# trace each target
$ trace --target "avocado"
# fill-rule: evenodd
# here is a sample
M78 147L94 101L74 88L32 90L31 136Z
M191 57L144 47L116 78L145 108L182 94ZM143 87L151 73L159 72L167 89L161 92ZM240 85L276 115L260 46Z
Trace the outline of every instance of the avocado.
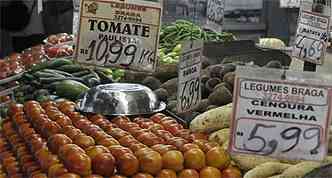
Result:
M232 92L224 86L221 86L219 87L209 95L208 100L209 98L209 103L213 105L222 106L228 104L232 102Z
M167 101L167 99L169 96L169 94L166 89L162 88L158 88L160 89L154 90L154 92L157 96L159 100L163 101Z
M160 80L157 79L157 78L150 76L146 77L142 82L142 84L148 87L153 90L155 90L159 88L160 88L161 83Z
M214 77L215 78L210 78L205 84L205 86L209 92L212 92L215 86L222 82L221 79Z
M210 104L208 99L202 99L200 103L198 103L200 104L196 106L193 110L201 113L204 112L205 112L206 109Z
M162 84L160 87L166 89L169 94L173 94L175 93L176 95L177 91L177 86L178 78L173 78L169 80Z
M230 88L233 89L235 80L235 72L230 72L228 73L223 77L223 81L227 84L228 84L232 87Z

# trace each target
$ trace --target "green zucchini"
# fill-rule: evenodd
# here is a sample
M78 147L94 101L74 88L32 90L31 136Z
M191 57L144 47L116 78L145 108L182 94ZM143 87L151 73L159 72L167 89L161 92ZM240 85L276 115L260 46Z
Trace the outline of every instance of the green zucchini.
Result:
M113 82L113 78L112 77L107 75L101 71L97 70L96 71L96 72L98 75L102 84L114 83Z
M95 78L95 75L91 73L88 74L79 78L83 79L81 80L87 80L91 78Z
M56 91L56 95L69 99L73 101L77 100L80 95L89 90L89 87L88 87L82 83L76 81L70 80L65 80L58 83L56 83L55 87Z
M31 74L27 73L26 73L23 75L23 79L30 81L37 79Z
M54 69L64 65L69 65L73 64L73 61L68 59L60 58L61 59L56 59L49 62L47 68L50 69Z
M90 71L86 70L84 70L82 71L77 72L71 74L76 77L80 77L90 74Z
M46 85L54 82L66 80L72 80L77 81L83 83L88 83L83 80L83 79L75 77L53 77L51 78L40 78L39 80L42 84L46 84Z
M59 78L63 77L61 78L67 77L58 73L50 73L41 71L37 71L39 72L34 73L34 77L35 76L38 78L48 78L48 77L52 78L56 77Z
M63 77L49 77L45 78L39 78L39 82L44 85L46 84L47 85L57 81L67 80L67 78Z
M69 73L73 73L81 71L84 69L81 65L75 64L73 64L69 65L64 65L55 69L59 70Z
M43 62L42 62L38 64L32 66L30 69L31 72L34 72L42 70L48 68L49 64L49 62L47 61Z
M52 69L44 69L43 72L51 73L52 75L52 73L55 74L60 74L66 77L73 77L73 75L63 71Z

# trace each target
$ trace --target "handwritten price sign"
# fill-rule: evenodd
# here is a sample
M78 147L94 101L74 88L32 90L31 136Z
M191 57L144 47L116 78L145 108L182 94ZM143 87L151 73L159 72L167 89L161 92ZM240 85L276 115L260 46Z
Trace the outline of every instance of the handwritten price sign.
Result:
M207 16L206 27L210 29L215 31L220 32L222 31L222 27L224 20L224 14L225 4L225 0L208 0L207 5Z
M110 0L106 1L98 0L94 1L88 0L81 0L80 22L76 52L76 58L79 63L84 64L109 67L110 66L146 72L154 72L157 66L156 55L158 44L161 13L161 6L160 2L154 2L139 0L128 0L124 1L116 0Z
M202 49L203 43L199 41L192 42L188 42L183 45L183 49L180 60L178 72L178 81L177 112L182 113L188 111L195 107L200 103L201 99L201 82L200 78Z
M301 10L300 17L298 25L296 37L292 55L300 59L317 64L322 64L325 56L328 40L329 34L328 36L328 32L330 21L330 17L316 14L307 11Z
M307 145L305 153L309 155L316 155L325 151L321 145L322 128L318 127L320 126L315 127L311 125L304 125L300 127L296 124L288 123L272 123L268 121L263 120L243 119L239 119L238 124L247 127L239 127L236 134L240 138L236 140L235 146L240 149L245 150L263 155L270 155L278 152L282 154L286 154L290 152L299 151L301 145ZM274 133L274 135L267 135L267 132ZM298 159L301 157L296 157L294 158ZM248 133L250 134L243 134Z
M300 6L301 0L280 0L280 7L283 8L299 8Z
M303 83L296 83L284 81L279 79L271 80L265 80L253 78L249 78L244 75L236 78L236 96L233 120L232 125L232 137L229 149L233 153L253 154L293 160L303 159L306 160L323 160L327 153L328 132L330 121L331 91L329 86L310 85ZM264 76L258 70L256 76Z

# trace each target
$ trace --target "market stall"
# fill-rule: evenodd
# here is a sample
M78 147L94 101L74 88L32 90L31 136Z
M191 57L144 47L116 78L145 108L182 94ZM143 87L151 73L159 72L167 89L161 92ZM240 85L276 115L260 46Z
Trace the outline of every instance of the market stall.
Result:
M100 178L105 177L116 178L304 178L316 176L329 177L332 161L332 128L330 124L330 75L296 72L285 70L291 65L293 48L286 45L281 40L270 38L262 38L258 43L247 40L238 40L232 33L206 28L213 23L213 28L223 24L210 17L203 24L195 22L195 18L178 19L162 26L157 16L149 18L145 13L161 13L160 5L155 2L144 2L145 7L135 4L126 8L133 8L141 13L120 13L125 4L119 3L82 1L79 32L75 35L65 33L50 35L42 44L11 55L0 61L0 114L1 118L0 141L0 177L63 178ZM110 7L120 9L115 15L114 22L100 21L111 16L105 9ZM131 22L125 25L116 22L126 22L122 16L129 18ZM213 2L215 6L224 7L218 0ZM175 5L170 1L164 1L168 6ZM195 8L196 13L204 13ZM218 11L214 8L210 15ZM308 148L316 144L316 148ZM96 20L89 20L93 16Z

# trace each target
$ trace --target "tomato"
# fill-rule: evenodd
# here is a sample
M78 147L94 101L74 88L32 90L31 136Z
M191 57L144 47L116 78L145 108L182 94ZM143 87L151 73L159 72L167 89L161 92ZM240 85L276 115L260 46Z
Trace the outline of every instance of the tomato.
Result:
M150 117L151 120L157 123L161 123L162 118L166 117L167 116L161 113L156 113L158 114L154 114L154 115Z
M22 104L18 104L12 103L9 108L10 113L14 115L16 113L25 111L24 110L24 106Z
M73 48L66 48L65 50L68 56L69 55L73 55L74 51Z
M47 40L48 43L54 44L58 44L58 37L55 35L50 35Z
M161 122L164 127L168 126L172 124L178 124L176 120L172 119L164 119L166 120L162 119Z
M194 140L200 140L200 139L204 140L208 140L208 134L200 133L192 133L191 135L191 139Z
M176 124L165 125L165 127L164 125L165 129L172 133L174 135L176 135L179 131L183 129L183 126L179 124L176 123Z
M145 121L147 122L142 122L140 125L141 127L147 129L154 125L154 122L152 121Z
M51 47L46 50L48 56L51 58L57 57L57 56L59 52L59 48L53 47Z

